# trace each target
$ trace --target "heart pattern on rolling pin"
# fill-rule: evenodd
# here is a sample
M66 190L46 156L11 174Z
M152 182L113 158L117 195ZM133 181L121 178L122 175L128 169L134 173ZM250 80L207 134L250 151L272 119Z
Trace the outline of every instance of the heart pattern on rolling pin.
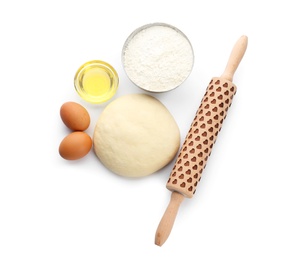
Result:
M169 190L178 192L189 198L193 196L196 191L197 186L207 162L223 122L227 115L227 112L232 103L232 100L236 92L236 86L231 82L221 78L213 78L209 84L190 128L189 132L187 133L185 141L182 146L166 186Z

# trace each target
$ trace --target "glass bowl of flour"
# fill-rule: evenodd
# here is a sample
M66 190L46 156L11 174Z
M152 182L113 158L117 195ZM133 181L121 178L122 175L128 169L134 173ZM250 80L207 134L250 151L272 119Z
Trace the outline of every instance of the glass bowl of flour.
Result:
M192 71L194 59L194 54L192 46L185 34L175 27L171 25L163 23L153 23L142 26L131 33L125 42L122 52L122 63L125 71L129 79L137 86L147 91L154 92L164 92L172 90L176 88L186 80Z

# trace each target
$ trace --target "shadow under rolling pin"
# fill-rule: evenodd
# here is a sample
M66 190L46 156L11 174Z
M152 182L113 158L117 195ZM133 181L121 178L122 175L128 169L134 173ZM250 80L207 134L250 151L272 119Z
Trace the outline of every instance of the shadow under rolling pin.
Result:
M227 112L232 103L232 100L236 92L236 86L232 83L234 74L244 55L247 47L248 40L247 36L241 36L234 46L228 60L227 65L221 77L214 77L210 82L192 123L189 131L182 146L166 186L172 192L170 202L158 226L155 237L155 245L162 246L169 236L171 231L180 205L185 197L192 198L195 192L206 164L223 123L224 119L226 118Z

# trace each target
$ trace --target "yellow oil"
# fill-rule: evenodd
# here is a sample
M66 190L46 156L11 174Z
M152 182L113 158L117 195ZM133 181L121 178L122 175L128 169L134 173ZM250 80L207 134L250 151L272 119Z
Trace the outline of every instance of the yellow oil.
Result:
M113 67L106 63L101 61L93 61L86 63L81 67L76 74L75 79L75 87L80 96L87 101L93 103L102 103L110 99L115 93L117 89L118 85L118 77L116 72Z

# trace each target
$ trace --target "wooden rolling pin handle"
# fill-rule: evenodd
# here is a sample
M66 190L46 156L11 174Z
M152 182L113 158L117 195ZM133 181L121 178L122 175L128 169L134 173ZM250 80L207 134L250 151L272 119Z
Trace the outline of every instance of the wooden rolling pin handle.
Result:
M225 69L221 77L232 82L234 74L244 55L247 48L248 40L247 36L243 35L244 36L241 36L235 44L232 50Z
M179 207L181 203L184 199L183 195L175 191L171 193L171 198L168 206L158 226L155 237L155 244L159 246L163 245L163 244L167 239L171 232Z

